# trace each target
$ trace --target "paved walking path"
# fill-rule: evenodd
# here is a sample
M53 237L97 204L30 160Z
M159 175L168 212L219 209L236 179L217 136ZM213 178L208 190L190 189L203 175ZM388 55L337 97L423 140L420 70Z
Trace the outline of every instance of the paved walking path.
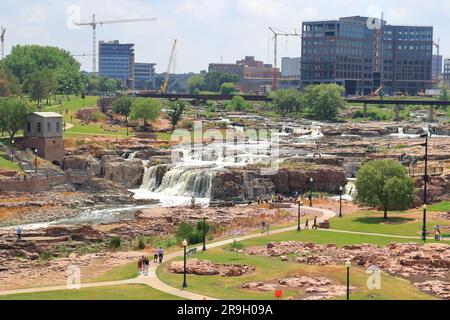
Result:
M171 287L164 283L157 277L156 272L158 265L151 262L148 276L140 276L134 279L118 281L90 283L81 285L82 288L89 288L133 284L145 284L157 290L179 297L192 300L216 300L216 299L176 288ZM297 226L294 226L271 231L270 235L254 234L216 242L208 244L208 248L216 248L231 244L234 240L241 241L274 235L297 230ZM63 290L67 290L67 286L53 286L51 287L42 287L26 289L0 291L0 296L15 294L29 293L46 292ZM330 210L315 208L303 208L303 213L310 215L317 215L319 223L332 218L336 216L336 213ZM409 239L417 239L417 237L413 237L357 232L334 230L327 230L327 232L331 232L361 235ZM166 255L165 258L168 261L183 256L184 251L178 251ZM203 246L199 246L196 250L201 250Z

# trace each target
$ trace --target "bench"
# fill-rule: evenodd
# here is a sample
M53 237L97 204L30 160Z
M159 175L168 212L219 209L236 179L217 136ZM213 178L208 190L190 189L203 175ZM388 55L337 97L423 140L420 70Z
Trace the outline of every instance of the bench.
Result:
M197 252L197 248L192 248L188 250L187 255L195 255Z

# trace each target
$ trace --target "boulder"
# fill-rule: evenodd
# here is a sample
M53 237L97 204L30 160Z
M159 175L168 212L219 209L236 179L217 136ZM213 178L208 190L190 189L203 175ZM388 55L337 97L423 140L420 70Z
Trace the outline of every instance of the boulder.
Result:
M144 172L144 167L141 160L131 160L130 161L110 162L104 164L104 178L106 179L122 185L128 189L138 188L142 183L143 176Z

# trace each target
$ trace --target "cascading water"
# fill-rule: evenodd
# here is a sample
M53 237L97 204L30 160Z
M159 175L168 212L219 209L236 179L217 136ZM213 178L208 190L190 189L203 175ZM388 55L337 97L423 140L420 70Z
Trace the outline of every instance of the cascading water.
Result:
M214 171L207 169L199 169L184 167L173 168L166 173L159 183L158 171L161 169L161 166L147 168L144 175L143 182L141 189L156 193L167 195L182 197L189 197L194 196L198 198L209 198L211 193L211 188Z

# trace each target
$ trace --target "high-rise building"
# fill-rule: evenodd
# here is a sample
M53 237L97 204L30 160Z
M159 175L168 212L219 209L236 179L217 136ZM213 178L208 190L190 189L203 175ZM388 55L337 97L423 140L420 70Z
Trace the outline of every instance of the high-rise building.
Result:
M443 80L448 84L450 85L450 59L446 59L445 58L444 63Z
M102 77L107 77L118 80L122 80L128 88L133 88L134 84L135 61L134 48L134 44L120 44L118 40L110 42L105 42L101 41L99 44L99 75Z
M140 90L147 90L155 88L155 65L157 64L151 63L135 63L134 75L135 79L135 89Z
M443 56L441 55L433 55L432 66L432 77L433 81L437 82L442 79L443 67Z
M407 93L413 95L432 87L433 27L411 26L398 26L388 25L385 20L375 24L372 19L367 17L356 16L341 18L337 20L310 22L304 22L302 26L302 50L301 83L302 87L312 84L329 83L336 83L344 86L347 95L366 95L374 92L381 88L385 94L393 95L399 93Z

